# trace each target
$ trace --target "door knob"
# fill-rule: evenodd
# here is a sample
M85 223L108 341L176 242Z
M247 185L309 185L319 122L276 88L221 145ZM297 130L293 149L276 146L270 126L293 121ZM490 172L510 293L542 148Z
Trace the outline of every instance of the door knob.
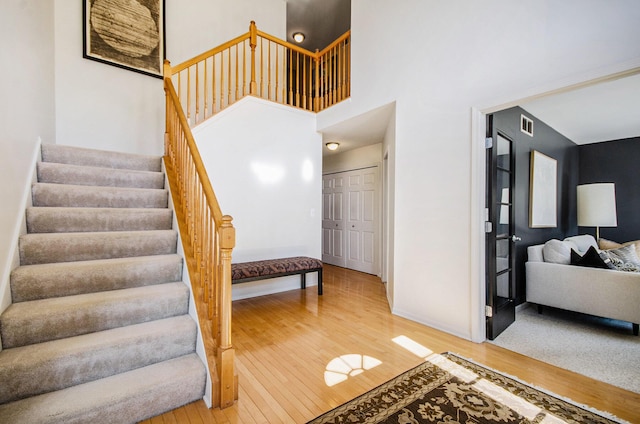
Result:
M515 235L512 235L511 239L513 243L514 242L520 241L523 240L519 237Z

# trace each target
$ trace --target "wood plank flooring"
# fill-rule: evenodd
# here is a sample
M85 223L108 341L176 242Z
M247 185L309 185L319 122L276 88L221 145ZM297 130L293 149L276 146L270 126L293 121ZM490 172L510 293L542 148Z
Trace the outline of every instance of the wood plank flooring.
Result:
M391 340L402 335L435 353L450 351L519 378L529 383L635 423L640 422L640 395L555 367L487 343L473 343L391 314L387 302L384 285L373 276L325 264L324 273L324 295L319 297L314 287L233 302L233 343L236 349L236 365L239 378L239 401L225 410L207 409L202 400L145 421L153 423L303 423L373 388L420 363L424 360ZM330 387L325 382L325 369L331 360L346 354L362 355L380 360L379 364Z

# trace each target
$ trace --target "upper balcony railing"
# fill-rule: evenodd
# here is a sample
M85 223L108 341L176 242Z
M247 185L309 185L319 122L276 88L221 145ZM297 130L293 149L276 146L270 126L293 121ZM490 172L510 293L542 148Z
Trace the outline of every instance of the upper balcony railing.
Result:
M248 32L232 40L173 67L166 61L164 78L171 77L190 126L194 126L248 95L311 111L318 112L350 97L350 31L345 33L330 45L321 51L312 52L295 45L259 31L252 20Z

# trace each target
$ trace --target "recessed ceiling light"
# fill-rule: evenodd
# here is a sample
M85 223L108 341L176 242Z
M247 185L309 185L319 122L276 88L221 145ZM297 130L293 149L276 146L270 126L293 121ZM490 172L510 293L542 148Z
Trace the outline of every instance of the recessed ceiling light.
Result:
M293 39L298 43L304 42L305 36L304 34L300 32L297 32L293 34Z
M338 149L339 145L339 143L335 142L328 142L330 143L326 143L326 147L330 150L334 151L334 150Z

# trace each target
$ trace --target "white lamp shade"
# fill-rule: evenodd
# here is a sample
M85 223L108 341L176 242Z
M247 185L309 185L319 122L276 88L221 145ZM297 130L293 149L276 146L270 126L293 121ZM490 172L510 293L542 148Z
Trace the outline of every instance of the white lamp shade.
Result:
M615 187L614 183L599 183L595 184L588 184L577 186L577 225L589 227L613 227L617 226L616 200L615 195Z

